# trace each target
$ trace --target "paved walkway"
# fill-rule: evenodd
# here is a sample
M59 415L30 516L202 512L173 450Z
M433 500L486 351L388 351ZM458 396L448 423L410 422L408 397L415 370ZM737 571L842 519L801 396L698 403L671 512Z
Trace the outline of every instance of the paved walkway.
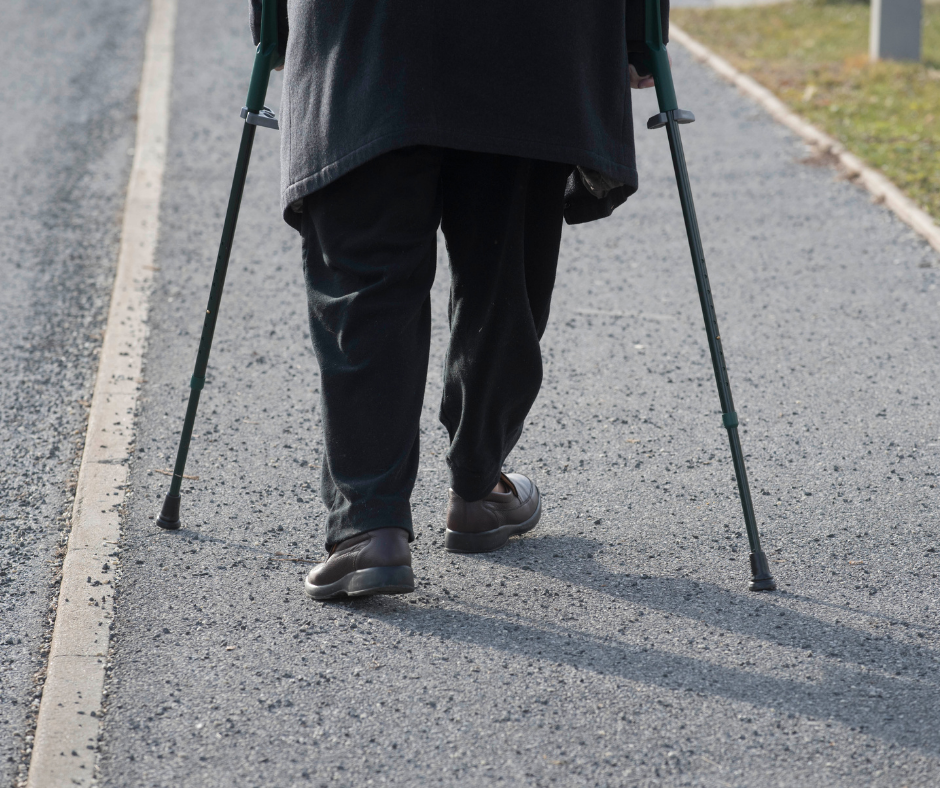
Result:
M544 342L545 387L509 465L532 474L544 491L546 512L539 529L494 555L451 556L441 551L445 434L436 419L448 273L443 256L435 289L433 356L422 430L424 456L415 497L417 594L319 606L303 596L301 577L320 551L318 379L305 324L298 238L277 217L277 134L260 131L189 469L182 532L162 533L151 524L169 480L158 472L171 466L239 132L238 116L250 61L244 19L216 0L180 8L172 128L137 454L123 548L99 775L102 786L622 785L933 786L940 775L937 600L937 474L940 466L939 259L904 225L830 170L805 163L801 144L677 48L673 53L680 103L697 113L685 141L759 516L780 593L748 594L746 548L664 133L646 132L643 120L655 112L651 91L636 101L642 190L609 221L566 229L553 317Z

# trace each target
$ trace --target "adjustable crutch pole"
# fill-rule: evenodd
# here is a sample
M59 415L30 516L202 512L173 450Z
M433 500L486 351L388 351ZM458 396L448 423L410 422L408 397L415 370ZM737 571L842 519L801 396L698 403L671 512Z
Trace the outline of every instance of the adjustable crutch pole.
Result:
M645 38L649 53L649 70L654 79L660 113L648 120L648 129L666 127L691 254L720 401L724 426L727 430L750 549L751 580L748 587L753 591L773 590L777 587L770 571L766 556L762 549L747 477L743 452L738 433L738 417L735 411L702 246L679 129L679 125L694 122L692 113L678 108L670 65L663 40L660 0L645 0Z
M271 70L283 63L278 48L276 0L262 0L260 44L257 48L245 107L240 114L245 120L212 283L193 374L190 383L190 393L179 444L170 488L156 522L162 528L172 530L180 528L180 491L201 392L204 386L207 367L247 173L256 127L260 125L277 129L278 125L273 113L263 106Z

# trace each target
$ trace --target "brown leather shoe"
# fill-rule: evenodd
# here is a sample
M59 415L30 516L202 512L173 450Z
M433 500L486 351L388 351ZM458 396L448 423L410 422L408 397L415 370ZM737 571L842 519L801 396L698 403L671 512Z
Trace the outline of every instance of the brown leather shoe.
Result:
M314 599L323 600L343 596L356 597L377 594L396 594L413 592L415 587L407 532L402 528L391 527L373 530L342 541L333 546L326 561L312 568L305 581L305 592Z
M531 480L520 474L500 474L501 481L510 491L506 493L491 492L485 499L468 503L450 489L445 538L445 549L451 552L463 552L472 553L493 551L503 546L512 535L524 533L534 528L540 519L541 509L539 490Z

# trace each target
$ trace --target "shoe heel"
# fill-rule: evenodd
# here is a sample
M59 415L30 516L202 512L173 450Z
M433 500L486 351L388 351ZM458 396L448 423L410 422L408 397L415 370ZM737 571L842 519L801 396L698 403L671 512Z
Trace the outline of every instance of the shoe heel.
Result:
M506 544L513 531L512 527L508 526L503 527L486 532L475 534L464 533L447 529L445 533L445 550L449 552L472 553L478 553L495 551Z
M541 502L539 502L537 509L527 520L521 523L507 525L485 532L473 534L446 529L444 546L446 551L450 552L471 553L480 553L494 551L504 546L511 536L522 534L532 530L540 520L541 512Z
M415 582L412 568L408 566L396 566L394 567L376 567L355 571L331 584L316 586L305 580L305 590L308 596L316 600L322 601L345 596L354 597L382 594L394 594L409 593L415 591Z
M413 571L410 566L398 566L394 567L376 567L360 570L353 573L347 578L346 591L347 595L351 597L364 596L374 594L390 594L409 593L414 591L415 585Z

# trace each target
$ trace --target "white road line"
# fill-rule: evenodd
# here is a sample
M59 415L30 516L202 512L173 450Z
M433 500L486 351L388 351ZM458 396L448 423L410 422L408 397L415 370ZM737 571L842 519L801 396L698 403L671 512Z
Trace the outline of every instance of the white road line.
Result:
M927 213L920 208L895 185L883 175L846 150L843 145L793 112L770 91L720 57L673 24L670 28L670 37L685 47L696 59L705 63L721 76L759 104L776 120L787 127L820 152L835 157L846 174L869 191L877 202L882 202L902 220L928 241L933 248L940 253L940 228Z
M126 198L117 271L90 412L72 517L72 525L63 570L55 624L27 782L28 788L92 784L94 776L103 686L113 608L115 552L120 533L120 511L124 501L144 348L166 149L177 0L152 0L138 103L138 121L134 157Z

